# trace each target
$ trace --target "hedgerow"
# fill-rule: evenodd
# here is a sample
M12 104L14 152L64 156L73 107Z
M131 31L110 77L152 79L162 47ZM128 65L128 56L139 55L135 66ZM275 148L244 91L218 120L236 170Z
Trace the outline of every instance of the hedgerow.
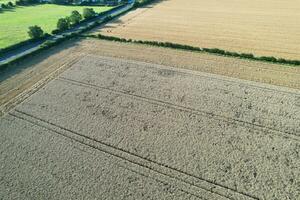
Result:
M107 36L100 34L96 35L88 35L84 37L89 37L101 39L105 40L121 42L130 43L142 44L160 47L172 48L174 49L187 50L197 52L205 52L224 56L241 58L242 59L246 59L260 61L275 63L281 64L285 64L297 66L300 66L300 60L292 60L281 58L276 58L272 56L266 56L258 57L252 54L248 53L241 53L228 51L216 48L204 48L196 47L188 45L184 45L175 43L165 42L151 41L135 40L122 38L111 36Z

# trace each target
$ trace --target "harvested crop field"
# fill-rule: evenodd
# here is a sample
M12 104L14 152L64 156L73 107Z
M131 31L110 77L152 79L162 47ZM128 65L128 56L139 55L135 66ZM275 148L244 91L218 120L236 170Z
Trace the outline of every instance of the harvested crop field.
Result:
M155 4L133 11L109 24L103 29L95 30L94 34L99 32L105 35L115 36L133 39L144 40L165 41L202 47L211 48L216 48L244 53L252 53L258 56L270 56L281 57L291 59L300 59L300 25L299 21L300 17L300 2L296 0L287 1L277 0L267 0L263 1L257 0L227 0L223 1L215 0L189 0L187 3L180 0L162 0Z
M1 166L0 183L1 199L19 198L24 199L74 198L103 199L232 199L296 199L300 198L299 177L299 152L300 92L296 90L200 72L126 59L121 59L98 55L87 54L78 56L68 69L41 88L12 110L0 120L1 140L0 138Z
M142 45L133 44L129 44L92 39L78 40L65 43L31 58L25 60L16 66L0 72L0 111L5 112L18 103L20 98L14 98L18 96L28 96L26 91L38 82L41 86L45 81L42 79L49 79L69 67L82 56L89 55L112 57L140 61L149 63L160 64L180 68L222 75L242 79L292 88L300 89L300 67L295 67L258 62L253 62L244 60L201 53L195 53L187 51L180 51L172 49L160 48ZM34 86L37 88L40 86Z

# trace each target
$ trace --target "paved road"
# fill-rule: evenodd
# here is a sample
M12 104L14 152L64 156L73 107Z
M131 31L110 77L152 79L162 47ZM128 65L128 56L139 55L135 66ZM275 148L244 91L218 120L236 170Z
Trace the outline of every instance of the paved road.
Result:
M300 108L298 104L299 92L285 88L209 74L128 60L88 55L78 60L73 66L39 90L0 120L0 199L213 199L218 200L299 199L299 166Z
M111 11L106 14L107 15L97 17L97 18L88 21L81 24L80 25L73 28L57 35L52 36L46 40L52 41L54 41L60 38L64 36L62 35L69 35L69 34L78 32L81 29L97 21L102 22L107 16L111 16L113 17L128 10L132 7L134 3L130 3L123 6L116 10ZM45 40L41 41L39 41L31 43L27 45L25 45L15 50L8 52L4 54L0 55L0 65L3 64L7 63L15 59L35 51L40 48L43 42L47 41Z

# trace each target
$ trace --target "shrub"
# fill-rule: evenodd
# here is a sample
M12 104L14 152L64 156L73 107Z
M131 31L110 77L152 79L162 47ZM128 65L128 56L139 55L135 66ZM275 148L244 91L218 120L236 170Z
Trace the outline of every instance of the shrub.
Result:
M15 3L15 4L20 6L24 5L22 0L17 0Z
M28 34L30 38L34 39L38 39L43 37L44 35L44 33L42 29L41 28L41 27L34 25L36 26L33 26L29 27L29 29Z
M82 20L82 16L81 15L78 11L74 10L76 11L72 11L70 18L67 19L71 21L70 22L74 25L76 25Z
M95 17L96 16L96 12L92 9L94 8L84 8L83 11L83 16L85 19L89 19Z
M288 61L286 59L280 58L277 60L279 63L287 63Z
M60 31L64 31L70 28L70 22L64 18L60 18L57 23L57 29Z
M54 29L54 31L53 29L51 33L55 35L56 34L60 33L61 31L58 29Z
M7 6L12 7L14 7L13 3L11 2L9 2L8 1Z
M263 56L259 58L259 60L273 62L277 62L277 59L274 57L269 57Z
M254 56L253 54L247 54L243 53L239 55L241 56L239 57L251 59L255 57Z
M225 55L234 57L238 57L241 55L235 52L225 51Z
M8 9L9 8L6 4L2 3L1 6L2 9Z

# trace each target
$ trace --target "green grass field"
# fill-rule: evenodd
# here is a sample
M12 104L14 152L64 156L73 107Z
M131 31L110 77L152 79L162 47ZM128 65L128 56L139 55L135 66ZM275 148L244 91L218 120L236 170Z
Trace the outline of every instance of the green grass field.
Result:
M102 12L110 9L113 7L87 6L67 6L48 4L31 6L21 7L17 7L14 9L0 13L0 48L4 48L8 46L12 45L25 40L29 38L27 32L29 26L36 25L40 26L45 32L49 33L56 28L57 20L62 17L70 15L73 10L77 10L82 13L83 8L87 7L92 8L97 12Z

